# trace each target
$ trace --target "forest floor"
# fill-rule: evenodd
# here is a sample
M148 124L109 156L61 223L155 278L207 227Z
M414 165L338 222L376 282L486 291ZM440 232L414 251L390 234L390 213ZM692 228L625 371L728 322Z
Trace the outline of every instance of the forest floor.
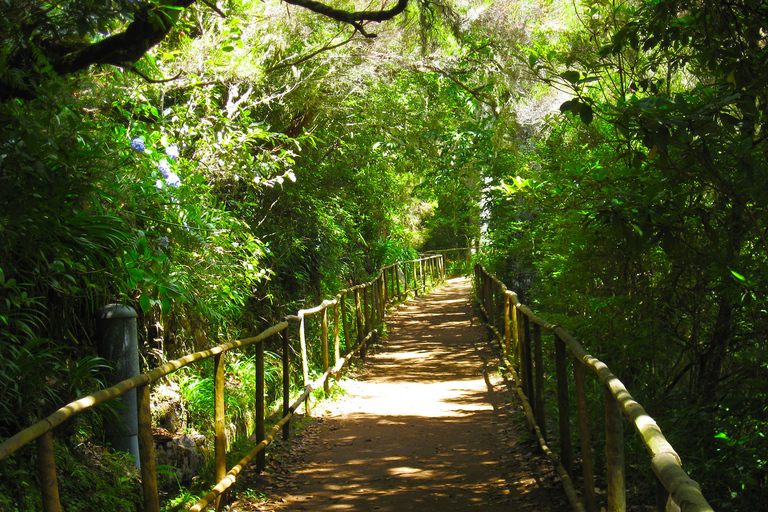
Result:
M313 419L306 421L289 443L281 443L268 454L267 468L260 476L250 471L240 477L229 505L231 511L276 511L299 510L328 511L381 511L438 510L442 512L481 509L487 511L516 510L558 512L570 510L558 478L527 430L519 402L499 369L499 359L478 318L474 317L471 301L471 283L465 278L450 279L431 295L404 303L387 318L387 335L344 384L346 392L337 400L314 405Z

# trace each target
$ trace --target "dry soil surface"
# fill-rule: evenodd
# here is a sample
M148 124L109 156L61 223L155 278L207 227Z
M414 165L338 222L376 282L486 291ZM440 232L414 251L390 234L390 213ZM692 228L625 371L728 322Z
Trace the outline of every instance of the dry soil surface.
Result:
M246 475L239 484L230 510L388 511L437 510L442 512L472 510L497 511L517 510L559 512L569 510L555 473L539 453L524 426L522 411L498 369L498 359L470 304L470 281L455 278L427 297L420 297L401 306L387 318L388 335L358 370L354 380L346 382L347 395L337 401L316 406L312 412L318 418L273 457L262 475Z

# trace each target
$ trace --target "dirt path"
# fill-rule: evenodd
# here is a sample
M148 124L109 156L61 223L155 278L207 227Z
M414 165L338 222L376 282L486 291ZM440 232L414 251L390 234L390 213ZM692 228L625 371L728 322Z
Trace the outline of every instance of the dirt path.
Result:
M453 279L430 296L406 303L388 318L388 339L368 360L355 381L347 385L348 395L339 401L314 408L314 415L323 415L300 443L299 455L290 460L274 463L261 477L260 504L243 498L234 503L232 510L392 511L424 510L457 511L480 509L487 511L537 510L557 512L569 510L553 472L540 457L532 454L536 448L523 427L517 404L508 402L513 397L497 371L499 362L485 336L484 328L471 320L470 283L464 279Z

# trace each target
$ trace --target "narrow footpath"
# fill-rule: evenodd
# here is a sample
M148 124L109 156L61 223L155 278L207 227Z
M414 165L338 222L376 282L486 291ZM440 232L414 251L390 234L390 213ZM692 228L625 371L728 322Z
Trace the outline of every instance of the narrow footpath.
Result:
M388 334L352 382L345 384L348 393L337 401L316 406L312 413L320 418L305 439L303 451L297 460L273 463L264 474L249 481L251 486L261 479L259 503L236 497L231 510L387 511L436 510L442 512L472 510L497 511L524 510L557 512L569 510L555 473L536 451L535 444L523 426L522 411L498 371L499 362L482 326L473 316L471 305L471 283L462 277L450 280L428 297L420 297L405 304L387 318Z

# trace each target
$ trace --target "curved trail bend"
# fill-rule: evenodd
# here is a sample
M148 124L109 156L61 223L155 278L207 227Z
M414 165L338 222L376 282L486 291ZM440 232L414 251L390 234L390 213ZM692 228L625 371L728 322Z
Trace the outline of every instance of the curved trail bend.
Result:
M389 339L367 358L364 369L354 382L347 384L348 395L333 403L322 404L312 412L322 416L301 459L276 470L284 475L275 478L275 466L247 485L256 484L268 501L256 505L239 499L231 510L390 511L428 510L451 511L476 510L493 511L526 510L560 512L569 510L552 470L538 455L523 426L518 406L510 402L512 396L498 372L498 360L490 343L485 340L485 328L472 320L471 283L465 278L452 279L432 294L406 303L387 319Z

